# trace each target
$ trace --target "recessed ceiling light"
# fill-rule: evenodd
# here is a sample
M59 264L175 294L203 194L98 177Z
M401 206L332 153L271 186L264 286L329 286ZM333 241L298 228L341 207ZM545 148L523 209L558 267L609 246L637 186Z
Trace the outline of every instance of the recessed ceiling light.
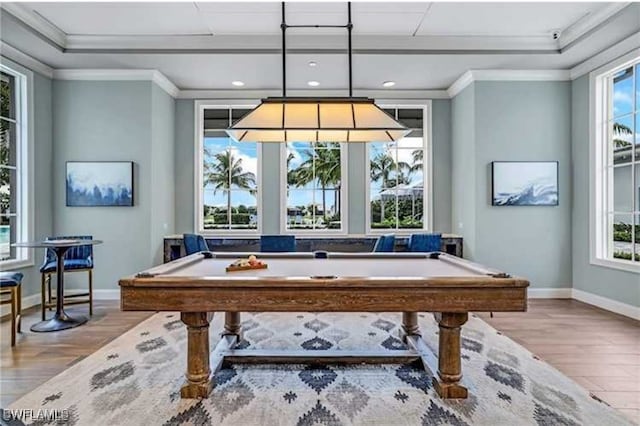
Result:
M241 87L245 85L245 83L241 81L232 81L232 83L231 84L236 87Z
M309 61L308 65L311 67L313 67L317 66L317 62L313 61Z
M317 81L308 81L308 83L307 84L312 87L316 87L320 85L321 84Z
M393 81L385 81L384 83L383 81L383 86L386 87L393 87L396 83Z

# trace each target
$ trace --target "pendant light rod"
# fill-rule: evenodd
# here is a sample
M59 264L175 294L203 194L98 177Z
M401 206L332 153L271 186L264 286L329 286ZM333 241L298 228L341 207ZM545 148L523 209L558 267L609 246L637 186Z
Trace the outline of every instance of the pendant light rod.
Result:
M286 22L286 9L285 2L282 2L282 20L281 24L282 36L282 97L286 99L286 30L289 28L343 28L347 29L348 35L348 69L349 91L349 97L353 97L352 78L352 32L353 26L351 16L351 2L347 2L348 22L346 25L288 25Z
M348 10L348 22L347 26L348 36L348 58L349 64L348 62L349 74L349 97L353 97L352 80L352 32L353 26L351 18L351 2L347 2Z
M284 99L286 96L286 33L286 28L287 30L285 7L285 3L283 0L282 5L282 21L281 25L282 35L282 95Z

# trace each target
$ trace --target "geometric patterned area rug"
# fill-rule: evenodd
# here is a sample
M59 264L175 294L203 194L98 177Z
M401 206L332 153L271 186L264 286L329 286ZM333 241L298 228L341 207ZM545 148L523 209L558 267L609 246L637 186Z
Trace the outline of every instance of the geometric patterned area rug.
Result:
M434 392L429 374L411 364L359 365L227 365L216 376L216 386L209 398L201 401L180 399L179 392L186 364L186 331L177 313L158 313L14 403L8 409L32 409L67 410L67 421L52 424L88 425L448 425L628 425L630 421L556 370L472 314L463 328L463 373L469 389L469 398L465 400L443 400ZM382 349L390 351L406 348L398 336L401 315L386 313L243 313L244 347L279 349ZM431 314L420 314L419 321L424 339L432 349L437 345L437 326ZM216 315L211 326L212 349L219 338L224 315Z

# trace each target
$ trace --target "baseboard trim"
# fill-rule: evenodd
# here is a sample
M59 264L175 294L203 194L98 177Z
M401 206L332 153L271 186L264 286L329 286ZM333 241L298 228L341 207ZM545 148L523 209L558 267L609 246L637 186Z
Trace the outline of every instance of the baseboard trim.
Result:
M591 305L598 307L605 310L625 316L636 320L640 320L640 307L634 306L607 298L591 293L576 289L572 289L572 299Z
M528 288L528 298L533 299L570 299L572 295L571 288Z
M112 290L104 289L100 289L98 290L94 290L94 300L120 300L120 290L118 289L110 289Z
M40 304L41 301L40 294L36 294L28 296L22 298L22 308L23 310ZM10 318L11 309L10 305L4 305L0 307L0 318L4 319L6 317Z
M98 289L93 291L94 300L120 300L120 289ZM22 298L22 309L26 309L35 306L40 305L41 301L41 297L39 293L28 296ZM4 319L4 318L9 316L10 312L10 305L4 305L0 307L0 318ZM72 294L80 292L86 292L86 290L77 289L68 289L65 294Z

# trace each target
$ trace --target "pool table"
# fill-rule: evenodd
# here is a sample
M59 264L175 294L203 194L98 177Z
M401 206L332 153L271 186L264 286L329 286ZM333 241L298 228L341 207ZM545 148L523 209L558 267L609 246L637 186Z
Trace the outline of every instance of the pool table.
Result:
M249 257L247 253L222 253L202 252L161 265L120 280L122 311L178 311L187 329L187 364L186 379L181 391L182 398L206 398L214 386L213 377L225 361L233 363L375 363L394 363L418 360L433 374L433 385L441 398L467 398L468 391L462 376L460 331L471 311L526 311L528 281L451 255L439 253L262 253L257 257L268 265L266 269L232 272L226 272L226 267L236 259ZM365 349L358 351L328 350L273 350L239 349L235 347L242 338L241 312L402 312L402 335L407 350L379 351ZM433 354L421 337L417 319L418 312L432 312L439 325L438 357ZM224 313L225 324L222 336L212 353L209 347L209 325L214 313Z

